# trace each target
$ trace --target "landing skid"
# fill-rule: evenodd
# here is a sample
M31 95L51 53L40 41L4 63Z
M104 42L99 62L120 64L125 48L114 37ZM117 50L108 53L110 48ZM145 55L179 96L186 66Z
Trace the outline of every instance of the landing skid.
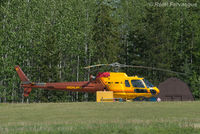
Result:
M148 98L142 97L138 97L132 100L135 101L157 101L157 98L155 97Z

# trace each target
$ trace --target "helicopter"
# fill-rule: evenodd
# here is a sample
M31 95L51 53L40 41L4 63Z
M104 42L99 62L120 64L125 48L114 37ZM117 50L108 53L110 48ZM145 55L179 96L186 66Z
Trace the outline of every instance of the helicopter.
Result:
M95 93L99 91L112 91L113 93L113 97L115 98L119 98L123 100L133 100L138 98L142 98L142 101L145 97L147 99L149 98L156 97L160 92L158 88L149 82L149 81L142 77L134 76L128 76L126 73L122 72L99 72L96 76L91 76L89 81L71 82L67 82L45 83L39 83L31 82L27 77L19 66L15 66L15 69L18 75L21 80L21 85L24 89L24 97L28 97L33 87L34 88L38 88L52 90L60 90L78 92L82 92ZM118 67L116 68L125 67L142 68L156 70L165 71L175 73L179 73L173 71L157 68L138 66L126 65L122 64L115 62L117 63L107 64L101 64L85 67L85 69L88 69L96 67L105 66Z

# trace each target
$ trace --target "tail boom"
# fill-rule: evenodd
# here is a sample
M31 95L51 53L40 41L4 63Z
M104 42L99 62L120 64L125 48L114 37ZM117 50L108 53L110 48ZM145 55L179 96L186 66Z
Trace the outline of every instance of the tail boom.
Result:
M51 90L65 90L77 92L89 92L93 93L97 91L104 91L105 89L105 85L98 81L91 81L73 82L69 82L51 83L38 83L30 82L30 81L26 75L24 73L19 66L15 66L15 71L16 69L17 73L21 80L21 87L25 88L24 89L24 96L27 97L28 97L33 87L34 88L39 88Z

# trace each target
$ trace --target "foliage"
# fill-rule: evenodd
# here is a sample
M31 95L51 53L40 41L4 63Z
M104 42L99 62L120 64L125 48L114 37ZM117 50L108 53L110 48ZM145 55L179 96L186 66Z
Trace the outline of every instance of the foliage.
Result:
M108 63L117 62L132 65L140 65L161 68L186 73L186 76L157 71L130 68L119 70L125 72L129 75L136 75L143 76L156 85L170 77L177 77L187 83L190 87L194 95L198 100L200 97L199 93L200 59L200 30L199 19L200 9L198 0L188 1L190 0L178 0L177 3L193 3L198 5L189 7L185 6L159 6L158 3L162 4L169 1L163 0L156 2L141 0L121 0L117 1L113 0L90 0L86 1L82 0L58 0L39 1L35 0L5 0L0 3L0 102L21 102L25 101L34 102L49 102L86 101L95 99L94 94L51 91L47 90L33 90L30 97L25 99L23 96L23 91L20 87L20 81L14 69L14 65L19 65L27 75L31 81L40 82L80 81L89 79L90 74L96 75L93 70L87 71L82 68L85 66L101 63ZM103 68L98 71L113 71L109 68Z

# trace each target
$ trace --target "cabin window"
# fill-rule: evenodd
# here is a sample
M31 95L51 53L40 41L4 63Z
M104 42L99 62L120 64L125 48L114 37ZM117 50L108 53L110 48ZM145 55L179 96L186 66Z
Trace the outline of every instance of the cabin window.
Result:
M115 84L119 84L119 82L115 82Z
M136 87L145 88L145 87L142 81L140 80L131 80L131 83L133 87Z
M125 85L126 87L130 87L130 84L128 80L125 80Z
M108 82L108 84L111 84L111 82Z
M135 93L147 93L147 90L145 89L135 89L135 91L134 89Z

